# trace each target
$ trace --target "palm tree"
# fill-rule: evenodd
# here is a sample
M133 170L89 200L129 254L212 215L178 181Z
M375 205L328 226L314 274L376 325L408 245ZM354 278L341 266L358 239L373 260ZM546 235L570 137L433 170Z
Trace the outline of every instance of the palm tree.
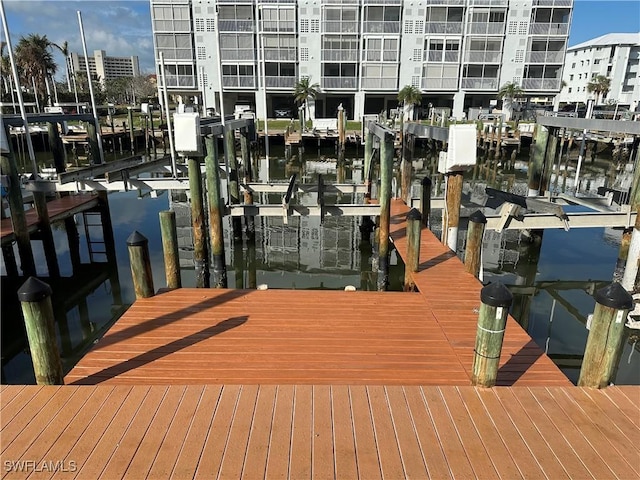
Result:
M5 86L5 93L9 93L10 89L11 81L9 80L12 74L10 61L9 54L4 52L5 47L7 46L7 42L0 42L0 77Z
M407 110L408 115L408 119L413 120L413 114L414 106L420 104L422 99L422 95L419 89L412 85L405 85L399 92L397 98L399 102L403 107L403 110Z
M21 37L16 47L16 62L22 81L24 85L30 85L32 77L36 86L37 92L33 92L44 100L44 92L46 92L46 78L56 73L57 65L50 50L52 43L47 39L46 35L31 34L26 37Z
M600 103L601 100L604 99L610 90L610 86L611 80L605 76L601 75L596 75L587 85L587 91L596 94L596 103Z
M67 81L68 90L71 91L71 74L69 62L70 51L68 45L68 41L63 41L65 42L61 46L55 43L50 44L59 50L63 55L65 59L65 73Z
M497 96L503 100L503 104L502 108L505 113L505 120L509 121L513 112L513 105L515 99L523 96L524 92L516 82L508 82L503 85L500 89Z
M308 117L306 118L311 118L308 102L309 99L315 99L319 93L319 84L315 83L311 83L310 77L302 77L295 85L293 95L296 102L300 105L304 105L307 109ZM301 129L304 130L304 126L301 125Z

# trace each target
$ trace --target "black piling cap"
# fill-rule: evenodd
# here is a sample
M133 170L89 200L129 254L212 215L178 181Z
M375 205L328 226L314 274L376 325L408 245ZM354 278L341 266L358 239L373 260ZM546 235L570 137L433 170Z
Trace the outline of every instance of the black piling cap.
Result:
M406 217L407 221L411 220L415 220L420 221L422 218L420 211L415 208L413 208L408 212Z
M595 298L596 302L604 306L620 310L629 310L633 309L633 298L618 282L614 282L596 291Z
M479 223L486 224L487 220L485 216L480 210L476 210L475 212L470 215L469 220L470 221L474 223Z
M513 297L511 293L503 283L499 282L491 283L481 289L481 302L489 306L496 307L508 307L511 305Z
M432 184L432 180L428 177L424 177L422 180L422 185L425 186L431 186Z
M147 245L149 240L136 230L128 237L126 242L128 246L140 246Z
M52 289L47 283L43 282L35 277L31 276L20 288L17 293L20 301L23 302L37 302L44 299L52 294Z

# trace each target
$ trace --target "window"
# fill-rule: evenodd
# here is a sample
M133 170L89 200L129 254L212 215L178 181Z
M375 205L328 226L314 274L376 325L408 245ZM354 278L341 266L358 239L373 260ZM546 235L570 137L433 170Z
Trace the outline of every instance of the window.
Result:
M202 46L198 46L197 49L197 56L198 60L205 60L206 58L206 47Z
M309 19L301 19L300 22L300 33L308 33L309 31Z
M576 64L574 61L571 66L572 69L574 69L576 65Z
M305 62L309 61L309 50L307 47L304 47L300 48L300 61L304 61Z
M569 87L568 89L568 93L572 93L572 87Z
M310 32L313 33L319 33L320 29L319 27L319 23L320 23L318 19L312 19L310 25Z
M204 19L202 18L196 18L195 21L195 28L196 32L204 32L205 30L205 26Z
M571 81L573 81L574 77L574 75L572 74L570 74L569 79Z
M209 32L215 32L215 19L209 18L207 18L206 21L206 31Z
M601 59L594 59L594 60L593 64L595 65L600 64Z

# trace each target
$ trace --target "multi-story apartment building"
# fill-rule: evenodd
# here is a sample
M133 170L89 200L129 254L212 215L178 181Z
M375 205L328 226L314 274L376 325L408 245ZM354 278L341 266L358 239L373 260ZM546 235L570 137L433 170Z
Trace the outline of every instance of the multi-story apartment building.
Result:
M286 113L297 116L291 93L297 80L306 76L319 85L320 93L312 106L312 117L334 117L339 103L346 108L349 118L360 118L362 114L377 113L397 106L397 93L405 84L421 88L424 105L452 108L454 116L460 118L469 107L488 107L503 84L516 81L531 97L554 97L560 90L564 58L571 19L573 0L150 0L156 53L164 52L168 89L173 92L196 96L208 106L220 110L221 92L225 114L231 112L236 104L250 105L260 117Z
M610 90L607 95L602 98L596 99L602 102L613 101L626 106L631 106L634 111L640 100L640 33L613 33L598 37L567 49L563 77L565 84L557 98L558 102L567 104L586 103L589 98L595 99L595 94L588 92L587 86L592 79L599 75L605 76L610 79Z
M139 63L138 56L122 57L117 57L107 56L105 50L95 50L93 56L88 57L89 69L94 80L98 79L103 82L109 79L120 77L139 76ZM71 53L69 57L69 64L72 73L80 72L86 73L85 58L83 54Z

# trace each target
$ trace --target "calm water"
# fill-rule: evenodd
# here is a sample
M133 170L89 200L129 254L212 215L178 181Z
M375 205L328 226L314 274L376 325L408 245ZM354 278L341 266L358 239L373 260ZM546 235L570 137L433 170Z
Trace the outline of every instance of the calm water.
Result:
M568 231L546 230L540 249L530 245L512 231L501 235L488 232L485 238L484 281L500 280L511 287L514 293L512 313L572 381L576 382L588 332L584 323L594 307L591 287L611 281L618 251L619 233L603 229L581 229ZM158 212L172 208L177 212L183 287L195 286L192 258L189 207L183 192L159 192L156 198L135 191L109 194L117 266L110 266L98 254L91 264L81 215L76 215L83 266L74 276L66 234L62 225L53 231L63 280L53 282L58 338L66 373L134 300L126 243L126 238L136 229L148 238L156 289L165 286ZM225 246L229 287L249 287L250 272L255 271L256 284L268 284L270 288L313 289L342 289L349 284L365 290L375 290L375 276L371 271L371 251L360 247L359 218L327 218L321 226L319 219L293 217L286 226L279 217L256 218L255 262L247 262L249 245L233 243L229 237L229 222L225 219ZM270 162L261 159L258 176L284 182L294 172L302 182L315 182L320 172L328 182L361 182L361 172L358 167L362 149L347 150L345 168L336 168L333 148L306 150L302 164L297 156L285 161L281 147L272 146ZM7 278L2 263L2 383L35 383L15 291L21 282ZM626 341L616 381L620 383L640 384L640 346L632 332ZM404 273L403 264L393 253L390 274L391 288L399 291ZM434 157L426 157L414 163L419 178L433 172ZM48 275L40 242L33 241L39 275ZM328 199L326 203L354 203L362 200L344 195ZM594 181L590 188L594 188L600 162L594 162L590 169L585 169L585 176L593 175ZM315 203L315 198L308 195L296 198L297 203ZM255 201L279 202L278 196L265 196ZM526 178L526 172L513 170L516 181ZM435 214L432 221L437 232L439 217Z

